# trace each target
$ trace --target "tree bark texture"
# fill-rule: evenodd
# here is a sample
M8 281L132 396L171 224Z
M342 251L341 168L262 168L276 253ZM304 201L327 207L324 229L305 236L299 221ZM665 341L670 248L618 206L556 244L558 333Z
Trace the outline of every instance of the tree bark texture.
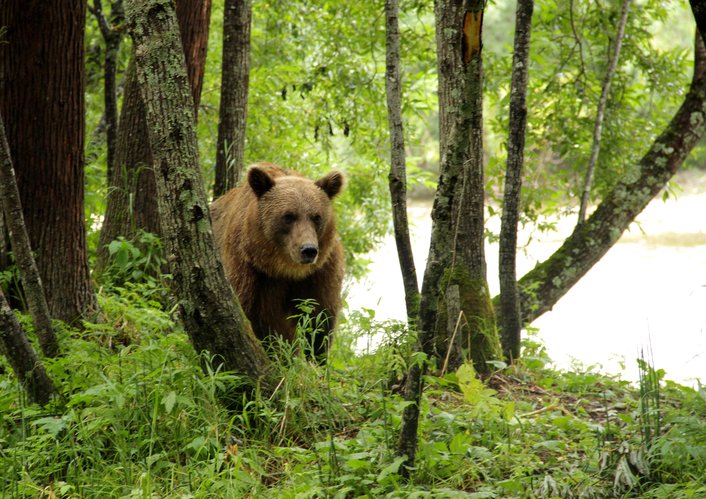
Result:
M21 384L26 390L30 400L41 405L46 405L55 393L55 388L38 357L27 338L21 326L9 306L1 289L0 290L0 350L6 357Z
M125 77L125 86L119 125L115 158L115 167L108 179L109 185L107 206L97 252L96 272L101 273L108 264L108 244L120 236L133 239L138 229L161 235L161 228L156 201L156 184L152 167L153 163L144 113L144 106L137 83L134 64L131 59ZM186 57L189 79L192 91L192 107L195 120L203 81L211 2L198 0L178 0L177 7L179 22L183 51Z
M457 184L452 206L453 241L451 265L443 279L441 297L444 304L439 310L437 338L444 341L438 350L456 349L458 353L451 356L449 368L454 369L460 366L464 359L470 357L478 374L488 374L492 368L487 361L502 358L494 311L487 282L487 270L484 251L485 226L484 213L483 117L482 113L483 99L482 31L485 0L466 0L462 5L462 16L456 19L457 25L462 22L462 34L460 46L455 46L457 62L460 58L459 79L451 78L445 83L456 84L461 86L448 89L452 97L460 94L448 115L461 134L469 134L468 142L457 135L450 137L462 144L467 144L467 151L461 163L463 180ZM444 312L449 309L445 291L452 286L458 286L460 302L461 317L448 317ZM450 321L457 322L453 329L458 332L453 343L447 333L452 329L446 324ZM443 74L440 78L440 88L444 79Z
M590 198L590 193L600 150L603 123L612 79L615 73L624 35L630 3L631 0L624 0L621 9L621 15L617 30L613 49L602 85L602 89L597 108L593 134L593 140L589 162L587 167L583 190L579 208L578 221L579 224L584 222Z
M694 79L684 101L667 127L656 139L639 163L639 172L634 178L627 178L617 184L585 222L577 227L560 248L550 257L520 279L521 307L524 322L530 323L547 311L582 277L600 260L647 205L661 190L672 177L693 148L703 136L706 129L706 55L702 39L697 37L697 47L695 58Z
M71 323L97 307L88 269L83 205L84 195L84 36L86 0L72 0L64 2L47 2L40 0L28 0L21 2L0 2L0 26L7 26L7 43L0 44L0 110L7 127L6 132L23 207L24 217L52 316Z
M482 121L482 64L481 60L483 1L439 0L435 5L437 48L439 75L440 151L440 176L432 210L432 228L430 248L423 280L418 319L418 349L429 358L445 359L447 348L451 348L449 333L458 327L449 327L449 321L459 321L460 336L465 342L478 372L488 372L487 359L499 357L500 351L492 305L488 291L483 246L484 225L483 214ZM405 399L412 402L403 412L398 452L408 457L404 470L413 465L415 459L422 381L427 363L414 363L409 371L405 388ZM448 296L457 296L460 304L448 303ZM448 310L460 310L459 317L449 317ZM456 363L463 357L457 352L449 357Z
M509 127L507 151L507 160L499 245L499 275L501 312L499 318L503 351L504 356L511 361L520 357L522 323L516 274L517 234L520 210L527 112L527 105L526 101L529 72L529 61L532 18L533 14L534 0L517 0L509 116Z
M245 168L245 140L249 86L251 25L252 11L251 0L226 0L224 14L222 68L221 95L215 172L214 197L218 197L237 185Z
M10 156L9 146L7 142L3 120L0 114L0 202L2 210L5 214L10 231L10 236L15 257L20 273L25 295L42 351L48 357L54 357L58 354L59 348L52 324L50 315L38 269L32 253L29 237L25 226L20 197Z
M419 290L409 231L407 211L407 190L405 145L401 103L402 97L400 63L399 0L385 0L386 22L386 90L389 128L390 132L391 164L389 176L389 186L391 197L393 222L396 246L403 280L407 317L411 319L416 319L419 301Z
M158 207L162 222L163 240L173 279L173 289L179 300L179 310L186 330L196 350L214 355L214 363L228 370L243 373L255 382L261 380L268 370L267 358L225 277L222 265L217 253L211 227L207 198L200 173L191 94L171 0L128 0L126 10L130 31L134 41L137 75L147 118L149 137L154 157Z
M198 121L198 113L204 77L212 0L176 0L176 13L179 25L179 30L185 57L188 77L191 87L195 120Z

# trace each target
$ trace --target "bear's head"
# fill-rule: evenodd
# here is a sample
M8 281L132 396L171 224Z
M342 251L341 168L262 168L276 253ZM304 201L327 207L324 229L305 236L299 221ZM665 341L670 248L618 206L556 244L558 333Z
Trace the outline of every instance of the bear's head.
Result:
M335 170L315 181L293 174L289 174L280 169L264 165L251 167L248 172L248 184L257 198L256 221L262 247L257 249L261 256L255 261L266 262L267 267L260 270L274 277L293 279L303 279L324 265L330 256L337 238L332 200L341 191L344 181L344 176L342 172Z

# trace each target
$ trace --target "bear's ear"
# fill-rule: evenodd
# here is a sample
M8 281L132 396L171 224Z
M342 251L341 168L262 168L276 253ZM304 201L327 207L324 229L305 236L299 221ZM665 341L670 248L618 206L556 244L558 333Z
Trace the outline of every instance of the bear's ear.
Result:
M275 182L274 180L265 170L258 167L251 167L248 172L248 183L258 198L265 194L267 192L274 186Z
M339 194L343 186L345 178L343 173L337 170L334 170L329 173L315 182L315 184L323 190L327 194L329 198L334 198L338 194Z

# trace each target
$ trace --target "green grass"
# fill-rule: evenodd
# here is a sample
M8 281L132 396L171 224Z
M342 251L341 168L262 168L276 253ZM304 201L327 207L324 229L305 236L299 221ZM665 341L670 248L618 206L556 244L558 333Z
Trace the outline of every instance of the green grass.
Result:
M585 370L559 372L546 369L548 360L540 343L525 341L525 361L516 367L499 371L481 384L468 366L442 377L428 376L423 405L417 466L408 482L397 474L402 461L394 452L404 403L397 391L410 348L401 323L377 323L370 315L354 314L344 322L326 368L308 362L296 347L282 345L273 351L281 382L271 397L258 396L231 412L219 404L218 392L240 379L227 372L203 372L186 336L154 297L159 294L149 284L101 293L105 323L89 325L84 334L63 328L60 333L65 356L45 364L63 395L48 408L29 405L6 365L0 377L0 489L6 497L220 497L227 498L256 497L705 497L706 489L706 392L665 381L665 374L642 361L648 385L640 386ZM355 355L350 347L355 337L374 331L387 333L382 346L372 355Z

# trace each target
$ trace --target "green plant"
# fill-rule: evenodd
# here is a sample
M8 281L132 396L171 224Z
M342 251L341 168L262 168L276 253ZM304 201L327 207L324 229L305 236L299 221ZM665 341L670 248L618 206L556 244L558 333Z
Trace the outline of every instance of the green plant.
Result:
M133 241L122 236L108 244L108 251L110 259L109 264L102 278L112 286L118 286L128 282L138 283L145 282L150 283L161 282L164 278L162 272L166 263L163 253L161 241L157 235L139 229Z

